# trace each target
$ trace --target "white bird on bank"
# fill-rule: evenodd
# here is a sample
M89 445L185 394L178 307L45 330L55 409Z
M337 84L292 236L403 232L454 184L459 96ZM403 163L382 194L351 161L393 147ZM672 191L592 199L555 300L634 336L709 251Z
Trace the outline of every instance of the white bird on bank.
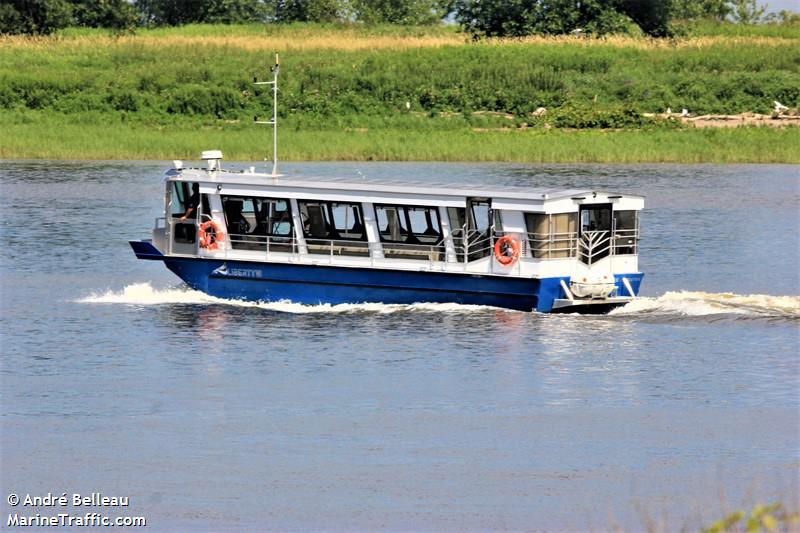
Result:
M775 112L779 113L781 112L790 109L786 106L777 101L774 101L774 106Z
M684 117L688 117L689 115L689 114L688 110L684 108L683 110L682 108L681 116Z

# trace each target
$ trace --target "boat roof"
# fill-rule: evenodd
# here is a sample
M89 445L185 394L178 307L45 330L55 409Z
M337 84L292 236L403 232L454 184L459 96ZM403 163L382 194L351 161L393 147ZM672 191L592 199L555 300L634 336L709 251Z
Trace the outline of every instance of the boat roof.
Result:
M452 183L406 180L400 181L380 179L365 179L357 181L348 178L311 176L294 176L262 174L245 171L236 171L222 170L211 172L201 168L180 169L167 171L167 179L177 181L203 182L232 185L243 185L256 188L260 186L272 187L368 192L483 198L500 198L537 201L579 197L585 195L599 194L629 198L644 198L639 195L625 194L595 189L571 189L539 188L504 185L478 185L459 183Z

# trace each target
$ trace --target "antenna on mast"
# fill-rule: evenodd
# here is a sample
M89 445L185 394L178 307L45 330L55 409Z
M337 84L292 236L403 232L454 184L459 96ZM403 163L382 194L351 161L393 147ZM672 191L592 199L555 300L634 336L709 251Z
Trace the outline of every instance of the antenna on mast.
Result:
M275 65L269 69L273 76L273 80L259 82L257 76L254 80L254 85L272 85L273 93L273 112L272 119L267 121L259 121L258 117L254 117L254 123L272 125L273 129L273 146L272 169L272 175L277 176L277 103L279 66L279 56L277 52L275 54Z

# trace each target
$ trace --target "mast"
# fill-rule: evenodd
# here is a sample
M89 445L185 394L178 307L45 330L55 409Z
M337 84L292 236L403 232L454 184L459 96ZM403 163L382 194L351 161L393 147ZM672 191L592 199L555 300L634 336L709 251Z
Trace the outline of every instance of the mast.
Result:
M279 64L279 55L276 51L275 56L275 65L269 69L273 76L273 80L259 82L258 78L254 78L254 85L272 85L273 95L273 110L272 119L267 121L259 121L258 117L254 117L255 124L264 124L271 125L273 129L273 146L272 169L272 175L277 176L277 118L278 78L280 65Z

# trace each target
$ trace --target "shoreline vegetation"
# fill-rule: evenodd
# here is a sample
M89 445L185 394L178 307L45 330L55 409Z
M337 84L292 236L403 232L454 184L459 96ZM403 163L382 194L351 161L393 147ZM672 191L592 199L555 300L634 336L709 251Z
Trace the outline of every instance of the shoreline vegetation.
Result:
M800 28L764 25L728 30L726 25L692 26L689 36L670 39L622 36L595 38L569 36L474 40L450 26L410 27L302 24L252 25L198 25L137 31L135 35L114 36L103 30L67 29L46 37L0 36L0 159L195 159L202 149L221 149L228 160L259 160L269 153L271 129L252 125L253 117L271 115L271 94L252 85L253 76L267 77L274 51L280 51L279 156L282 160L584 162L619 163L800 163L800 127L697 128L662 116L668 108L698 116L707 114L772 113L775 100L797 113L800 101Z

